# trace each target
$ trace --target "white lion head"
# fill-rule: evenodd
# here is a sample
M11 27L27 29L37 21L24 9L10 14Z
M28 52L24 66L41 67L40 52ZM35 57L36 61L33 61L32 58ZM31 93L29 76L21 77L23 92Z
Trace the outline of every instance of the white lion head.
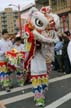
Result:
M29 17L30 21L33 26L33 30L32 31L34 34L36 39L42 40L42 41L46 40L47 42L47 38L49 33L47 32L52 31L50 32L57 30L58 30L60 23L59 16L58 15L51 12L51 10L50 6L46 6L48 7L44 7L39 10L35 8L32 8L29 12Z

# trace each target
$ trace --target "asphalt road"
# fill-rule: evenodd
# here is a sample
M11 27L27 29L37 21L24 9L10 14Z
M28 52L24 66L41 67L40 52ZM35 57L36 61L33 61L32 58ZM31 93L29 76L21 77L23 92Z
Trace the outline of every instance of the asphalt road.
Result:
M65 75L62 73L53 72L50 77L49 84L49 88L47 93L46 94L46 104L44 108L71 108L71 74L67 75ZM32 87L30 83L29 85L27 85L23 87L19 87L12 89L10 93L8 93L4 91L0 91L0 100L1 100L6 104L7 108L39 108L37 107L36 107L34 102L33 99Z

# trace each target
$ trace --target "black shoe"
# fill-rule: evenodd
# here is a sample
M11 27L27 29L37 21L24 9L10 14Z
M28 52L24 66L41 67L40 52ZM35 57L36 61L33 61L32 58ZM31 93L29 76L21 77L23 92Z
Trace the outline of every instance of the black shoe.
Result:
M6 92L10 92L12 90L8 87L5 88Z

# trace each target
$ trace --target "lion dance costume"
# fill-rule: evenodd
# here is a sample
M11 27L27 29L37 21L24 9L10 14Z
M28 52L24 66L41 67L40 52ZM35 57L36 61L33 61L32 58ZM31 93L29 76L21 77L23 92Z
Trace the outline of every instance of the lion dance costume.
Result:
M58 41L59 41L57 34L57 30L59 27L59 18L55 13L54 15L51 11L51 9L48 5L47 7L44 7L39 10L41 11L37 10L39 9L33 8L29 11L29 17L30 17L24 27L25 34L24 35L28 36L27 41L27 43L25 45L29 44L30 45L30 49L28 53L28 56L25 62L25 69L28 69L30 63L31 80L32 82L32 88L34 95L34 99L36 103L37 106L44 106L45 102L45 90L48 90L48 82L49 74L51 70L51 64L54 59L54 43Z

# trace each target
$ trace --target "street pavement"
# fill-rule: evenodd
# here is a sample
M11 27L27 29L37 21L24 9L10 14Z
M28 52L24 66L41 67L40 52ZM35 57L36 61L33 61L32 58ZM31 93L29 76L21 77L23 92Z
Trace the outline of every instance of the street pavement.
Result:
M64 73L52 72L50 76L49 83L49 88L47 93L46 94L46 104L44 108L71 108L71 74L65 75ZM36 107L34 102L33 99L32 86L31 84L27 84L29 85L25 85L24 87L17 87L12 89L10 93L8 93L4 91L0 91L0 101L4 102L7 107L8 108L39 108L37 107Z

